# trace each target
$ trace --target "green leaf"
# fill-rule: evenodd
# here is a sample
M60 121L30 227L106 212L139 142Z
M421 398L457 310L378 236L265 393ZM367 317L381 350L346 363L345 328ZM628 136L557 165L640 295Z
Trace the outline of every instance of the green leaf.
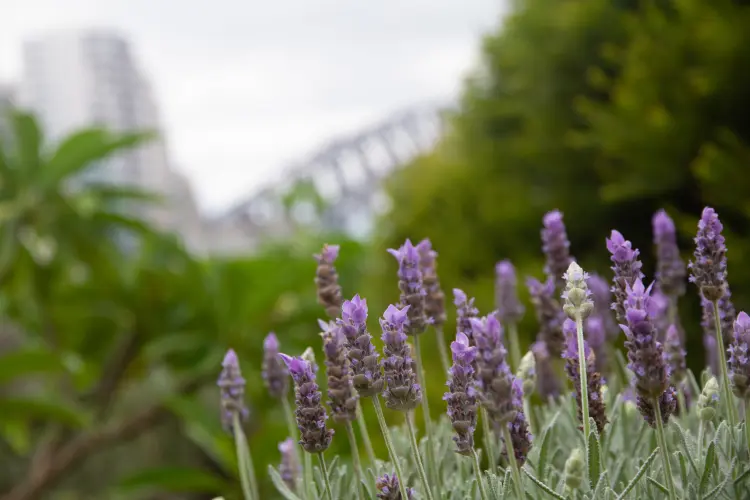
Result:
M601 462L599 441L595 431L591 431L588 437L588 467L589 481L592 489L595 489L601 473Z
M687 433L679 424L676 420L673 420L673 425L678 429L681 442L685 451L686 456L695 474L698 475L699 473L698 468L693 458L691 448L689 444L688 437Z
M715 441L711 441L707 450L703 473L702 474L699 486L699 494L702 495L708 485L712 471L716 454L716 450Z
M682 452L678 451L677 454L678 460L680 467L681 484L684 486L688 483L687 476L687 467L686 460Z
M524 467L522 470L539 488L550 496L559 500L565 500L565 498L554 491L536 477ZM506 474L506 480L508 480L508 474ZM511 497L506 497L504 494L504 498L509 498Z
M83 412L79 409L69 406L61 402L56 402L47 397L36 399L18 398L0 398L0 419L45 420L50 420L68 425L72 427L85 427L89 421L88 415Z
M541 477L542 481L546 480L546 466L548 462L550 439L554 429L552 426L560 414L559 409L547 426L542 438L538 461L538 465L536 469L537 474Z
M655 459L660 449L656 447L640 468L636 474L627 485L616 499L620 500L624 499L629 492L637 485L640 480L646 473Z
M268 473L274 485L279 493L287 500L300 500L300 498L289 489L280 476L276 468L269 464L268 467Z
M724 479L704 496L702 500L709 500L719 493L722 492L728 483L734 470L736 463L736 458L731 461L730 466L724 474Z
M16 454L23 456L27 455L31 448L31 433L29 427L29 423L22 420L9 420L0 423L0 433Z
M104 159L119 151L134 147L155 136L150 133L131 133L119 135L114 135L102 129L85 129L72 134L63 141L46 164L43 175L39 179L39 184L43 189L52 188L71 176L95 165L97 161Z
M118 487L121 492L130 492L142 489L155 488L161 491L178 492L186 492L217 493L228 488L227 482L223 479L204 470L184 467L159 467L141 470L121 480Z
M666 487L659 482L657 480L650 476L647 477L647 478L649 482L663 493L664 494L668 496L669 492Z
M504 476L503 483L503 488L502 499L510 499L512 494L512 490L511 483L512 479L511 478L510 468L507 468Z
M750 475L750 468L749 468L744 471L738 476L734 479L734 483L735 485L739 485L742 481Z
M11 352L0 357L0 384L7 383L17 378L31 374L42 373L53 373L65 371L64 364L59 356L49 351L41 349L28 349L24 350Z
M29 176L38 169L40 162L40 152L42 140L42 133L34 116L30 114L21 112L15 112L11 114L11 119L14 132L14 141L17 145L17 158L19 162L20 175Z

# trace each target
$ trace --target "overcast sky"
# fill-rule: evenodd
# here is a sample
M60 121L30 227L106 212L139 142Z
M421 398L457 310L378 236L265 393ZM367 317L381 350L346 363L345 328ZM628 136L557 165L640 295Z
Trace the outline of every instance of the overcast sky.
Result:
M480 35L498 23L503 0L20 0L0 0L3 20L0 32L0 81L12 81L20 75L22 41L59 28L114 27L130 39L136 59L154 87L162 117L172 163L190 178L202 209L212 212L223 210L268 180L279 167L302 157L327 141L386 118L392 112L424 101L447 100L456 96L465 72L476 64Z

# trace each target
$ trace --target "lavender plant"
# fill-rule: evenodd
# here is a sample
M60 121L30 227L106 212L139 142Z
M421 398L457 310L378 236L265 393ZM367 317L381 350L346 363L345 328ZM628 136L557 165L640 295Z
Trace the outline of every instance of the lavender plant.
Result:
M605 386L601 357L611 364L623 357L612 343L609 291L601 278L587 275L568 255L561 301L555 295L555 279L528 282L543 334L519 362L517 376L510 371L502 323L516 320L524 307L510 301L507 287L497 310L480 316L472 298L455 288L456 338L451 344L452 365L447 373L446 411L424 438L418 441L412 414L426 399L410 338L415 342L430 317L444 319L425 305L425 276L436 276L431 246L421 242L422 253L408 242L398 251L401 304L388 306L380 319L384 347L381 361L367 329L367 302L358 295L340 303L336 321L321 322L330 414L352 439L351 422L360 416L358 399L371 398L388 453L388 461L372 461L367 475L353 453L351 464L322 458L334 438L316 379L317 368L309 348L301 358L279 354L278 339L271 333L263 344L262 377L272 397L285 401L290 373L295 383L295 436L279 444L280 465L267 468L277 490L287 500L314 500L354 497L389 499L493 500L500 499L678 499L750 498L750 432L745 422L738 428L730 418L740 400L745 421L750 404L750 316L742 311L735 318L726 282L723 241L714 211L704 211L691 273L706 303L704 323L720 359L722 341L730 333L725 386L721 366L715 379L704 372L702 390L686 364L684 345L675 310L684 275L675 261L674 231L662 214L653 220L657 250L657 284L645 286L637 250L615 230L606 243L613 263L614 306L626 338L627 368L611 370ZM235 440L244 499L260 499L253 472L242 424L248 413L243 400L245 383L234 351L228 351L220 378L222 421ZM321 458L318 470L306 465L304 482L300 481L300 465L293 451L301 447L307 463L313 453ZM381 396L390 410L406 414L403 424L389 429L380 402ZM564 249L559 233L546 236L545 247ZM486 440L482 451L476 446L475 430L481 420ZM557 374L554 362L564 360L569 382ZM535 388L546 402L535 406L530 396ZM549 252L562 262L565 253ZM560 398L556 395L573 392L576 397ZM421 459L435 450L434 461ZM695 396L695 404L689 404L688 395ZM406 487L416 480L419 488Z
M518 299L517 290L517 281L515 269L509 260L500 261L496 266L496 286L495 290L496 298L496 310L500 321L508 333L511 359L511 366L517 369L519 365L521 354L520 346L518 338L517 324L523 317L525 309Z

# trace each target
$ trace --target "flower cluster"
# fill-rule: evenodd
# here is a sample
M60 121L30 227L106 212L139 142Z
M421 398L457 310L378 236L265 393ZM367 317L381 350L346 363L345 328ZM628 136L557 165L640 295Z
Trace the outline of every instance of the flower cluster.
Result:
M531 301L534 306L539 327L538 339L545 342L548 349L553 357L559 357L563 351L565 340L562 330L562 326L565 316L561 306L555 297L555 282L550 278L543 284L534 278L528 277L526 283L531 296Z
M379 355L372 342L372 338L367 329L366 323L368 314L367 301L356 294L351 301L344 301L342 308L342 318L336 321L345 339L346 347L346 353L350 363L353 385L361 397L369 397L383 392L384 382L379 359Z
M383 364L386 386L384 397L388 408L403 411L408 411L418 406L422 400L422 392L417 377L410 347L407 343L407 337L404 331L404 325L408 320L407 316L410 306L406 306L400 309L394 305L390 305L380 320L380 324L383 332L382 336L384 355Z
M734 336L733 341L728 350L730 355L728 361L730 377L734 394L739 398L745 402L750 401L750 316L743 311L738 316L734 326Z
M420 256L416 247L407 239L403 246L398 249L388 249L388 252L396 258L399 264L398 276L399 280L399 288L401 292L400 300L405 312L407 310L408 320L404 326L404 330L407 335L418 335L425 331L428 321L425 309L425 297L427 293L424 287L422 273L420 269Z
M338 274L333 264L337 258L339 253L339 245L323 245L321 253L314 256L318 263L316 272L315 283L317 291L318 302L325 308L327 314L330 318L334 318L338 316L342 302L342 295L341 288L338 282Z
M515 270L512 264L509 260L500 261L496 266L496 279L495 286L496 308L499 320L503 324L511 324L519 322L523 317L525 310L524 306L520 303L517 293L517 280Z
M544 270L548 278L551 278L558 288L562 288L566 284L563 276L572 261L569 251L570 243L568 239L565 226L563 220L563 214L557 209L546 214L543 218L543 228L541 232L542 244L542 249L545 255L546 259Z
M690 262L688 266L691 271L689 281L696 284L704 298L709 301L716 301L723 297L725 292L727 267L725 238L722 234L723 226L714 210L710 207L706 207L703 212L698 224L698 232L695 239L696 247L694 254L694 260Z
M222 412L222 425L227 432L232 433L234 416L237 415L243 420L247 419L249 415L249 411L245 405L244 398L245 379L242 377L237 356L234 350L230 349L226 354L222 363L222 370L218 380L217 384L220 389L220 397Z
M656 247L657 263L656 274L655 274L660 291L674 300L685 293L685 279L687 274L684 262L680 256L676 235L676 229L673 221L664 210L659 210L653 217L652 222L654 243Z
M614 273L613 284L611 290L614 295L614 300L612 307L616 314L617 321L621 324L626 323L626 304L628 297L628 288L633 286L635 281L644 277L641 271L642 264L638 258L639 254L639 250L633 249L630 241L626 240L620 232L612 229L611 236L606 241L607 250L611 253L612 269Z
M479 310L474 305L474 298L468 298L466 294L460 289L453 289L454 298L454 302L457 312L456 324L458 333L462 333L468 337L471 345L474 345L473 332L471 320L478 317Z
M357 396L352 383L351 376L350 363L347 357L343 334L340 328L333 323L327 324L321 321L320 325L323 330L323 348L325 356L326 373L328 380L328 389L329 405L331 409L333 419L337 424L356 419Z
M429 239L423 239L416 247L419 254L419 268L422 274L423 285L425 290L425 311L426 315L435 326L441 326L446 322L445 297L441 287L437 272L437 252L432 249L432 245Z
M477 348L470 345L468 337L460 331L451 345L453 364L449 371L450 379L448 383L449 392L445 393L444 398L447 402L447 412L456 433L454 440L456 444L456 451L462 455L471 456L474 445L473 436L477 419L477 396L475 388L476 378L473 366L477 355Z
M266 337L264 341L264 355L262 367L262 377L268 390L272 397L277 398L286 397L289 383L289 371L279 357L279 343L275 334L271 332Z

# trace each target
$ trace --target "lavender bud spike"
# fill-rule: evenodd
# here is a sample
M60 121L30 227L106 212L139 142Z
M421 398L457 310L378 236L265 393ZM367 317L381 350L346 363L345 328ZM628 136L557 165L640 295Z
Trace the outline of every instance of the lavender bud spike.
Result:
M376 495L377 499L384 500L412 500L415 491L411 488L406 488L406 492L407 498L405 499L401 496L399 481L397 475L394 473L389 475L387 473L377 478L376 483L377 494Z
M505 325L518 323L523 317L525 310L518 298L517 289L517 280L515 270L512 264L509 260L504 260L496 264L496 282L495 286L496 304L496 308L500 322Z
M437 259L438 253L432 249L432 245L429 239L423 239L416 247L419 254L419 268L422 274L423 284L426 294L424 300L426 316L431 319L432 324L439 327L444 324L446 320L445 303L445 296L441 288L437 272Z
M639 250L632 248L631 242L625 239L622 234L615 230L612 230L611 235L606 241L607 249L611 253L612 269L614 273L613 286L611 290L614 295L614 300L612 307L616 314L617 321L621 324L626 323L626 304L628 297L627 291L628 287L632 287L636 280L645 277L641 271L642 264L638 258L639 254Z
M695 239L696 247L694 254L694 260L688 264L691 271L690 282L695 283L700 290L703 297L712 302L720 299L725 293L727 267L725 238L722 234L723 226L714 210L707 206L703 211L701 218L698 224L698 231Z
M550 278L543 284L533 278L529 277L526 281L535 310L540 329L538 334L538 338L545 342L551 356L555 358L559 357L564 348L565 340L562 331L562 324L565 318L565 313L555 297L555 282Z
M473 435L475 430L477 418L477 400L475 386L476 382L475 371L473 367L477 354L477 348L470 345L468 337L462 333L458 333L455 340L451 345L453 364L449 371L450 379L448 383L449 392L445 393L444 398L447 403L447 412L457 436L452 437L456 445L456 452L465 456L472 456L474 445Z
M389 305L380 321L381 327L383 332L382 339L384 343L384 356L383 365L386 384L384 395L387 407L395 410L406 411L416 408L421 402L422 398L421 388L417 381L417 376L415 370L415 364L412 358L410 346L406 343L407 337L404 331L404 326L408 319L407 316L410 305L400 309L393 305Z
M345 301L342 307L342 318L337 321L345 338L347 353L351 368L353 385L361 397L369 397L383 392L384 382L378 353L372 342L372 338L367 329L366 321L368 314L367 301L356 294L351 301Z
M729 348L729 357L728 361L730 378L734 394L746 404L750 399L750 316L743 311L740 312L734 325L734 336L733 341Z
M573 260L570 255L569 250L570 245L563 220L563 214L557 209L546 214L543 218L543 228L541 232L541 236L543 245L543 251L546 257L546 262L544 270L547 276L553 280L559 289L565 286L564 274Z
M404 328L406 335L418 335L425 331L428 320L425 314L425 301L426 291L423 285L423 277L419 267L420 257L417 248L407 239L403 246L397 250L387 249L397 260L399 264L399 288L401 292L400 301L402 306L408 306L408 320Z
M271 396L278 399L286 397L289 384L289 372L284 364L279 357L279 343L275 334L271 332L266 337L264 341L264 355L262 367L262 376L266 386Z
M660 290L673 300L684 294L686 273L685 263L681 258L677 244L676 229L673 221L664 210L660 210L652 218L653 236L657 256L656 277Z
M323 334L323 339L326 369L328 380L328 392L329 402L334 422L342 423L353 421L356 417L356 410L358 398L353 386L351 379L349 360L347 358L343 334L339 327L332 324Z
M242 377L237 356L234 350L229 349L224 358L222 364L222 370L218 380L217 384L220 389L220 393L222 413L222 424L226 432L233 433L233 419L235 414L238 414L242 420L246 420L249 415L249 411L245 405L244 398L245 379Z
M318 263L315 280L317 291L318 301L325 309L327 314L330 318L334 318L338 316L342 302L342 295L341 288L338 282L338 274L333 264L337 258L339 253L340 245L331 245L325 244L322 249L321 253L314 256Z

